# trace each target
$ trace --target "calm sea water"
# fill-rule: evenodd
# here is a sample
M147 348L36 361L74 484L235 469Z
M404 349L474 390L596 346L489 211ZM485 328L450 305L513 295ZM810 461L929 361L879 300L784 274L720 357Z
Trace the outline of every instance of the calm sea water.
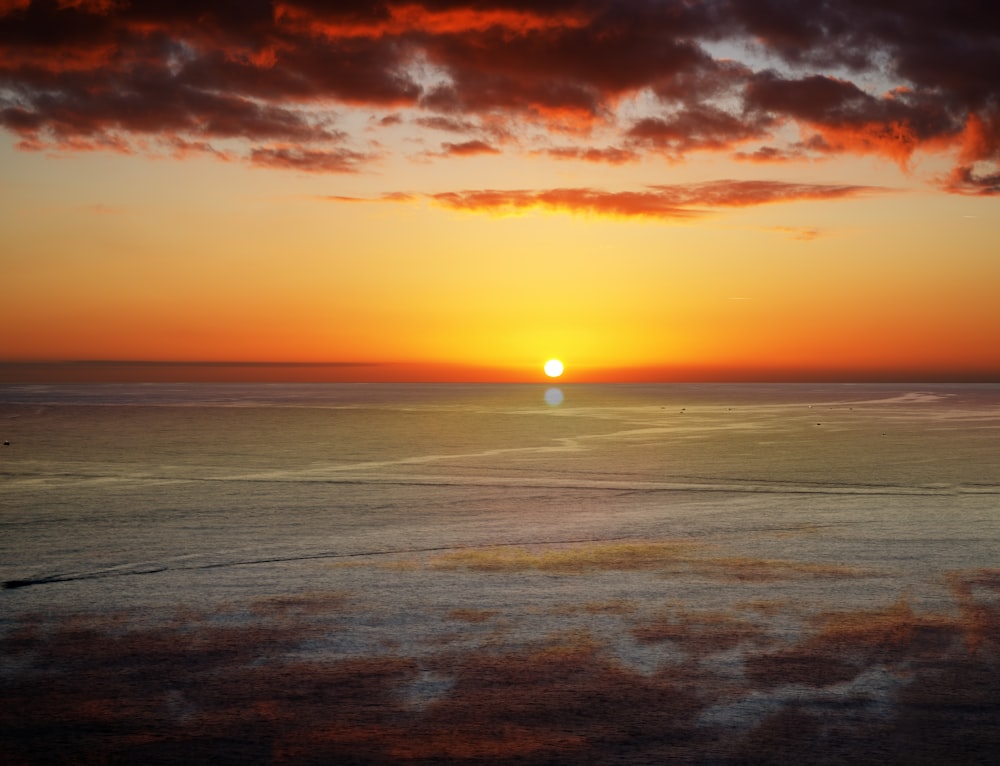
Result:
M725 763L754 755L780 760L810 726L829 739L827 712L835 709L840 741L866 748L906 717L901 701L928 682L922 661L982 663L992 650L1000 576L1000 385L565 385L558 388L525 385L198 385L0 386L0 507L0 625L6 649L2 671L8 702L36 710L38 719L4 724L25 762L43 762L53 754L38 742L62 724L70 753L136 763L168 760L178 742L211 761L231 752L248 762L524 761L656 762L665 757ZM495 716L512 697L490 696L498 680L484 676L484 656L521 678L539 653L583 663L534 690L538 700L569 684L577 700L618 672L651 695L666 681L694 696L668 722L638 723L632 736L591 735L559 717L567 702L557 695L540 720ZM223 686L237 669L333 667L374 684L322 708L355 722L340 729L284 687L267 686L237 714L197 695L206 677ZM166 660L130 644L135 664L99 672L77 690L53 697L39 681L82 677L67 636L83 625L77 645L95 654L157 632L182 648L167 663L174 679L121 688L119 679ZM201 654L223 628L244 637L248 653ZM118 737L122 723L102 706L107 694L125 700L135 730ZM953 723L993 741L997 725L976 720ZM608 721L607 699L573 715ZM479 704L485 712L474 721L441 712ZM238 723L221 741L204 736L221 720ZM999 711L996 692L978 700L987 715ZM951 722L935 743L949 755ZM288 721L316 718L308 736ZM397 662L386 678L369 664ZM993 659L976 673L997 673ZM260 736L240 734L252 722Z

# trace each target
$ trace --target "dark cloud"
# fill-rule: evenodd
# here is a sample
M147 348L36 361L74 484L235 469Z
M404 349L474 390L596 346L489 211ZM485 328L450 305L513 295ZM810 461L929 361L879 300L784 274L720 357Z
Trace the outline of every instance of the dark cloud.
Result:
M475 122L439 115L417 119L417 124L427 128L449 132L464 133L473 132L476 128Z
M958 3L943 3L932 0L876 0L820 0L808 3L783 0L728 0L731 18L771 52L798 66L820 68L836 66L859 72L883 68L888 75L904 80L916 88L936 91L943 101L953 101L974 109L998 98L995 73L1000 65L1000 6L990 0L964 0Z
M591 3L585 23L568 23L558 26L533 28L514 35L498 25L481 31L438 35L425 41L427 58L451 74L451 84L428 93L426 105L446 110L478 111L492 109L510 110L545 119L574 119L582 123L605 117L616 98L665 81L711 59L687 34L699 26L682 4L672 2L666 10L644 3L627 4Z
M681 111L666 118L647 118L637 121L628 132L628 136L636 142L672 155L683 155L696 150L717 150L728 149L753 139L766 137L774 120L765 116L741 117L711 106L699 105Z
M824 137L831 152L877 152L898 160L908 159L915 150L969 144L969 136L983 122L995 122L1000 114L1000 86L994 72L1000 71L1000 7L988 0L971 0L959 3L940 3L933 0L864 2L860 0L790 3L777 0L731 0L732 17L770 53L775 54L798 70L838 67L858 81L839 80L819 71L786 80L771 73L758 73L747 93L751 105L812 125ZM863 91L859 83L873 75L894 83L894 89L884 96ZM1000 136L993 135L968 159L997 161Z
M398 0L328 3L317 0L171 0L6 0L0 3L0 123L26 149L145 151L152 147L198 146L222 156L298 166L298 158L329 157L316 168L359 168L371 151L364 137L338 132L338 110L366 107L384 116L370 128L429 128L456 133L453 149L509 133L527 134L526 126L587 139L598 127L613 149L560 148L542 150L555 157L616 164L651 152L679 159L693 152L724 152L752 162L844 154L876 154L906 165L920 151L951 152L957 160L948 189L993 192L1000 162L1000 7L988 0L941 3L936 0L635 0L556 0L542 5L519 0ZM724 42L735 56L747 48L761 54L742 63L719 56ZM798 128L807 139L787 144L782 127ZM415 111L400 122L385 110ZM540 143L508 142L536 152ZM751 62L764 60L771 69L754 69Z
M26 6L0 9L0 124L20 136L25 148L111 148L129 152L153 139L169 146L200 143L215 139L239 139L252 144L248 155L253 162L308 159L314 167L340 171L363 156L361 151L342 145L346 135L333 130L330 109L316 109L318 102L391 105L414 101L418 87L399 74L398 57L391 44L329 46L310 39L296 39L282 33L270 2L226 3L101 3L33 2ZM276 152L266 146L274 140L296 147Z
M964 127L943 107L918 98L906 89L875 97L851 82L825 75L815 75L792 79L767 71L754 76L746 88L745 106L749 112L766 116L775 121L792 120L817 131L810 147L818 151L876 153L904 162L922 145L936 140L953 141L960 137Z

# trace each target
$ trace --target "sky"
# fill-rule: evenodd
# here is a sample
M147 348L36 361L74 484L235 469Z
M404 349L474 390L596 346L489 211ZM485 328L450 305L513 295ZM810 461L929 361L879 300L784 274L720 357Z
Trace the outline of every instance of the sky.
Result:
M806 380L1000 380L1000 6L991 0L551 0L410 0L399 2L120 0L0 0L0 380L540 380L546 359L562 359L567 381Z

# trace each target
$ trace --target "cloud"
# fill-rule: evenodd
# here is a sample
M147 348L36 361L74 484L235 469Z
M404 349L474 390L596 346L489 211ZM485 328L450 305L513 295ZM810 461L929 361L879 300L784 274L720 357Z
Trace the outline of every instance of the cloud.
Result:
M685 204L695 204L713 207L741 207L772 203L811 200L826 200L853 197L887 190L876 187L857 185L794 183L777 181L733 180L718 180L704 183L677 185L664 185L653 187Z
M733 153L733 158L740 161L759 163L778 163L795 161L803 157L802 152L794 150L782 149L772 146L763 146L751 151L741 151Z
M431 195L432 199L439 204L452 209L475 212L504 213L518 212L530 209L544 209L561 212L586 213L619 217L673 219L691 218L700 214L696 211L685 209L675 204L666 196L653 191L641 192L609 192L586 188L569 188L537 191L519 190L502 191L496 190L473 190L457 192L445 192Z
M823 231L819 229L810 227L775 226L769 230L783 234L794 240L801 241L812 241L823 235Z
M438 115L417 119L417 124L430 129L452 132L463 133L470 132L476 129L476 122Z
M359 149L341 146L347 135L331 128L335 116L328 109L315 109L316 98L335 99L344 103L391 104L413 101L418 88L393 71L393 59L377 46L329 48L304 40L283 39L274 25L269 3L240 4L240 13L230 13L220 4L191 7L155 2L138 4L33 2L0 15L0 125L21 137L22 148L74 150L104 148L127 152L163 143L168 147L206 145L209 140L238 140L251 144L246 156L252 163L303 166L340 172L363 156ZM274 140L296 148L278 152L267 147Z
M435 203L454 210L500 214L516 213L532 209L616 217L682 220L705 215L709 209L741 207L783 202L848 198L882 190L865 186L786 183L777 181L737 181L722 180L705 183L651 186L644 190L612 192L589 188L568 188L541 190L470 190L428 195Z
M322 195L315 198L322 201L337 202L360 203L387 202L397 202L402 203L415 201L419 199L419 195L398 191L386 193L378 197L359 197L343 195Z
M958 7L932 3L898 4L780 3L775 0L741 0L731 3L733 22L745 28L769 54L777 55L796 69L835 68L857 79L850 81L821 72L787 79L770 72L757 73L748 92L748 104L811 125L824 137L831 152L879 153L904 163L918 148L934 149L961 144L964 135L984 118L995 121L1000 110L1000 88L993 73L1000 68L1000 48L996 44L996 31L1000 26L1000 8L984 0L965 3ZM864 91L860 83L872 75L896 82L898 86L882 97ZM979 147L979 158L997 159L1000 137L995 134Z
M289 169L317 173L357 173L358 165L366 161L368 156L345 150L312 150L293 147L271 147L255 149L251 152L250 159L253 164L267 167Z
M918 100L905 91L896 91L882 97L875 97L851 82L824 75L812 75L802 78L790 79L769 71L756 75L747 85L745 106L752 113L765 116L773 121L791 120L816 132L809 148L829 153L880 154L905 165L920 146L939 141L955 140L963 128L940 106Z
M495 147L480 140L471 140L466 142L454 143L445 142L442 146L443 154L450 156L469 156L487 154L501 154L500 150Z
M951 173L943 180L942 187L951 192L963 194L988 196L1000 194L1000 173L978 175L971 166L961 166L953 169Z
M750 140L766 136L770 120L758 118L744 119L711 106L698 106L680 112L667 118L646 118L638 121L628 132L628 136L637 142L673 155L683 155L695 150L715 149L727 149Z
M1000 9L986 0L958 4L802 2L783 0L556 0L542 5L521 0L389 0L375 4L351 0L334 4L310 0L180 3L159 0L5 0L0 3L0 124L27 150L142 152L180 146L201 146L225 159L334 172L361 168L377 155L363 137L338 130L343 111L368 110L383 114L368 130L444 130L457 134L444 155L461 154L484 136L517 135L503 151L546 152L556 158L615 164L658 154L679 162L693 152L724 152L751 162L791 161L842 154L875 154L908 167L918 152L949 152L956 156L950 191L993 190L1000 165L1000 47L996 43ZM741 61L721 57L722 49L754 53ZM786 128L797 128L806 140L788 143ZM608 150L590 149L596 131Z
M413 2L379 4L349 3L334 4L294 0L275 4L276 19L281 25L334 39L392 37L415 32L434 34L457 34L498 29L521 34L531 31L565 27L584 26L588 19L573 11L572 4L551 4L548 9L534 8L530 4L488 3L484 7L461 3L432 3L424 4Z

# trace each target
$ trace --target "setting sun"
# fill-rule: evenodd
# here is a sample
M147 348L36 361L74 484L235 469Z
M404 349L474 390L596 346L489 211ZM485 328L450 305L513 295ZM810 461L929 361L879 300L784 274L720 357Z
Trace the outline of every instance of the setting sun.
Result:
M557 359L549 359L544 366L544 371L547 376L555 378L561 376L564 370L564 366L562 362Z

